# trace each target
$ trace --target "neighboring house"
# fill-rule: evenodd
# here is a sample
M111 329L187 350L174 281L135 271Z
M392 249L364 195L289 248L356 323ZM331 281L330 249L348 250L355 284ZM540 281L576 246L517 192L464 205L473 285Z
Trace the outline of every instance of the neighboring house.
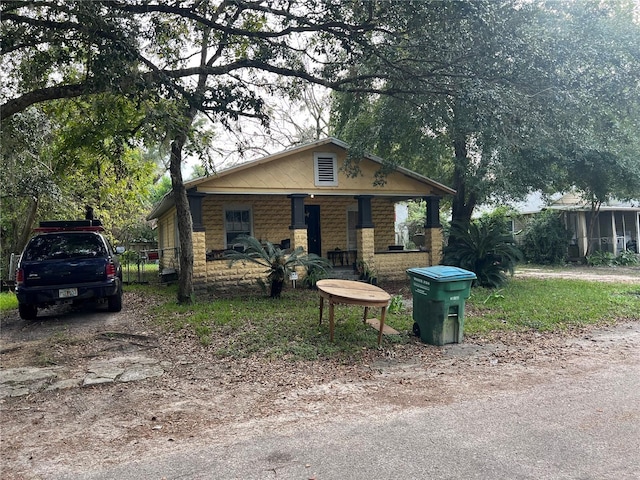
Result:
M423 176L400 167L389 173L383 186L374 186L375 174L382 165L382 159L368 155L359 161L361 176L349 177L341 169L347 156L347 144L334 138L327 138L229 168L210 176L186 183L193 224L194 262L194 285L223 289L254 282L264 269L238 263L229 268L223 251L234 248L236 236L244 234L288 248L302 247L307 251L327 258L338 268L352 269L357 260L364 262L382 280L406 279L406 268L438 264L442 251L442 231L439 221L439 202L442 196L455 194L454 190ZM395 231L395 204L410 199L424 199L428 203L425 224L425 246L418 250L397 250ZM163 269L178 269L176 215L173 198L170 192L154 208L148 218L157 220L160 261Z
M575 194L570 193L561 196L557 195L551 198L549 202L545 204L538 195L532 195L525 203L513 205L520 215L519 219L514 219L514 231L518 231L525 227L528 217L546 209L561 211L567 229L572 233L569 249L569 257L573 259L584 258L590 244L589 252L606 251L617 255L627 249L638 253L640 234L640 202L624 202L613 200L601 205L594 224L593 232L589 236L589 228L593 214L590 203L585 201Z

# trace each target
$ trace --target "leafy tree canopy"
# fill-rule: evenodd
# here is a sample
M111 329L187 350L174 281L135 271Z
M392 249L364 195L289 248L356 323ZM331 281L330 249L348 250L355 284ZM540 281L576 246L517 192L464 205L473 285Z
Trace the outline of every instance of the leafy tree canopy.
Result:
M585 191L601 190L597 174L586 177L586 165L596 165L611 178L605 189L609 194L638 195L640 175L639 114L640 31L633 2L555 2L475 1L398 3L395 16L387 18L389 34L383 37L389 51L386 58L370 57L356 67L364 71L384 71L390 97L344 93L335 95L334 133L362 150L368 150L450 185L457 190L452 209L454 221L468 224L475 206L490 199L521 198L532 189L563 190L576 186Z

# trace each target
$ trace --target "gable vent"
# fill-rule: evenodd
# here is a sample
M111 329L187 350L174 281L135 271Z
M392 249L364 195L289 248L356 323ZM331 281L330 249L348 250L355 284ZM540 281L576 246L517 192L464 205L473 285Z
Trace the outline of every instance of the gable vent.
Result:
M315 154L314 157L315 182L316 186L338 186L337 175L337 162L335 154Z

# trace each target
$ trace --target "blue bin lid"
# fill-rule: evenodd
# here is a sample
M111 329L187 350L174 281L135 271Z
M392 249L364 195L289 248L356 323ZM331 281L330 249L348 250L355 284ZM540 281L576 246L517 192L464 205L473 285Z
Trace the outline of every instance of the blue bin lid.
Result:
M421 276L426 277L430 280L437 282L453 281L460 280L473 280L477 278L475 273L458 267L443 265L436 265L438 266L415 268L411 268L406 271L410 275Z

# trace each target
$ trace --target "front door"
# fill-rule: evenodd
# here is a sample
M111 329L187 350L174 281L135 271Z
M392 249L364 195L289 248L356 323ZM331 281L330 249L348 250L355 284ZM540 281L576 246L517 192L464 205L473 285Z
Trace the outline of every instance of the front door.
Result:
M307 226L307 235L308 239L307 252L316 254L321 257L321 243L320 220L320 205L305 205L305 223Z

